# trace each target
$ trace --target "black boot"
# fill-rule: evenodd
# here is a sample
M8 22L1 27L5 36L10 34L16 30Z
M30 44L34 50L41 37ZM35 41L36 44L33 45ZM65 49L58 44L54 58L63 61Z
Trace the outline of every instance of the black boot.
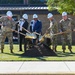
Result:
M55 47L55 52L57 52L56 45Z
M18 50L21 51L22 51L22 49Z
M57 52L56 48L55 51L56 52Z
M53 52L57 52L56 47L51 48L55 51Z

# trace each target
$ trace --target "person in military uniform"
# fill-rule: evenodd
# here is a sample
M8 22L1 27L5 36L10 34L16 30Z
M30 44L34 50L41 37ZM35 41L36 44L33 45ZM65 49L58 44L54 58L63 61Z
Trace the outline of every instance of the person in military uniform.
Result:
M54 51L58 51L56 50L57 46L57 36L53 36L53 34L56 34L58 31L58 26L56 21L53 17L53 14L52 13L48 13L47 18L49 19L50 23L50 27L48 28L50 32L50 36L52 36L51 38L52 48Z
M11 30L14 26L15 28L15 22L12 18L13 15L11 11L7 11L6 16L4 16L0 17L0 22L2 22L2 27L3 25L2 30L1 37L2 35L1 44L1 53L3 53L4 45L4 44L6 37L8 38L10 46L10 52L13 53L13 39L12 41L13 37L12 30Z
M30 25L30 32L33 32L31 33L35 32L41 34L42 32L42 23L39 19L38 21L38 15L37 14L33 14L33 20L31 20ZM35 35L38 37L36 39L32 39L34 40L32 41L34 45L39 42L38 39L39 39L39 35Z
M2 23L0 23L0 50L1 48L1 43L2 35L1 37L2 31L1 26L2 28Z
M22 19L19 20L17 24L19 24L20 25L19 32L23 33L23 34L26 34L26 31L24 29L26 29L27 30L28 29L28 25L29 23L28 22L27 19L28 19L28 15L27 14L23 14ZM19 34L19 37L20 37L20 41L19 41L19 51L23 51L22 49L22 42L24 42L24 51L26 51L26 42L27 42L24 35L21 34ZM23 29L23 28L25 28Z
M59 23L59 31L61 32L65 32L67 33L63 33L61 36L62 44L63 53L65 53L66 47L66 42L68 44L68 48L71 53L72 53L72 31L75 30L75 29L72 28L75 28L75 24L73 20L70 18L68 18L67 13L68 12L63 12L62 14L62 18Z

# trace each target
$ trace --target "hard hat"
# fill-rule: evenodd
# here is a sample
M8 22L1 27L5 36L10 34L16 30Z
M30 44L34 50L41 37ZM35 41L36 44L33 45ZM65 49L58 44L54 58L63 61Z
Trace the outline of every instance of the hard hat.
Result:
M28 15L27 14L23 14L23 16L22 16L24 19L28 19Z
M63 12L62 15L62 16L66 16L67 14L67 12Z
M14 16L13 15L11 11L7 11L6 15L10 17Z
M47 18L49 18L53 17L53 14L51 13L50 12L47 16Z
M38 16L39 15L35 14L34 13L33 18L38 18Z

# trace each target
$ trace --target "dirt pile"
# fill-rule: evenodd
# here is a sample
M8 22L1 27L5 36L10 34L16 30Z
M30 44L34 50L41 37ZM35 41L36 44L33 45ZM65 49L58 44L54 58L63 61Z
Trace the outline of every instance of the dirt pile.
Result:
M26 51L23 55L27 57L36 57L49 56L57 56L57 54L47 46L43 44L42 45L36 46L33 47Z

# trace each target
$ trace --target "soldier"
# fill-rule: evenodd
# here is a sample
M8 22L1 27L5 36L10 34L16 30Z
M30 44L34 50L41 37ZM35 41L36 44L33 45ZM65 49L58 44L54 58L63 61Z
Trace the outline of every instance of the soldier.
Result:
M56 20L53 18L53 14L51 13L50 12L47 16L48 20L49 18L50 23L50 27L48 28L50 31L50 35L54 34L58 32L58 28ZM52 48L54 51L58 51L56 50L57 46L57 36L53 36L51 39L52 44Z
M33 14L33 20L31 20L30 25L30 31L32 32L36 32L40 34L41 34L42 30L42 23L39 19L38 21L38 15L37 14ZM34 39L33 42L33 44L36 44L36 39ZM37 41L39 37L37 34Z
M0 23L0 50L1 48L1 43L2 35L1 37L2 31L1 26L2 28L2 23Z
M11 11L7 11L6 16L2 16L0 19L0 23L1 21L3 25L2 24L3 28L2 26L2 32L1 37L2 35L1 46L1 53L3 53L4 46L4 42L6 38L7 37L9 41L10 47L10 52L13 53L13 43L12 36L13 38L12 30L11 30L14 25L15 27L15 23L12 18L13 15Z
M68 44L68 48L71 53L72 53L72 31L74 27L73 27L75 24L71 18L68 18L67 13L68 12L63 12L62 14L62 18L59 23L59 31L62 32L66 32L64 31L68 32L61 35L62 45L63 53L65 53L66 47L66 42Z
M22 34L26 34L26 31L22 29L25 28L23 29L28 29L28 23L27 18L28 20L28 15L27 14L23 14L22 19L21 18L19 22L18 22L20 26L19 32L24 33ZM19 36L20 36L19 49L19 51L23 51L22 48L22 43L24 40L24 49L26 52L26 43L25 36L24 36L20 34Z

